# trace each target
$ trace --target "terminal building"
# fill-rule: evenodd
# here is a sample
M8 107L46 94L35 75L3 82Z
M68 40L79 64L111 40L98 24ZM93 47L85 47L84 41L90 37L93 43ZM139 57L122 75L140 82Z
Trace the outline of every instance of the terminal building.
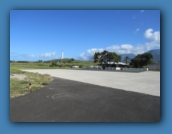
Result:
M122 70L122 69L127 67L130 65L122 62L102 62L102 64L99 64L100 67L101 65L103 69L108 68L114 68L114 70Z

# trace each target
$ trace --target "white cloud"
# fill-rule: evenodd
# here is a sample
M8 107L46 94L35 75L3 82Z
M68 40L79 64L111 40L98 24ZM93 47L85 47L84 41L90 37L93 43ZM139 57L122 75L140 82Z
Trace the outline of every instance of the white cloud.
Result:
M52 57L56 55L56 52L47 52L40 55L42 57Z
M23 54L14 52L10 52L10 59L15 60L27 60L32 59L35 58L33 59L37 58L37 56L33 54Z
M56 52L45 52L47 53L43 53L39 55L29 54L21 54L21 56L31 58L36 58L43 57L47 58L48 57L52 57L56 55Z
M37 57L35 55L31 54L26 54L27 57L33 57L31 58Z
M147 49L148 51L152 49L153 48L159 48L160 47L160 43L155 41L150 42L146 43L145 44L146 51Z
M95 52L102 52L104 50L111 51L109 52L114 52L118 54L127 54L132 53L136 55L139 54L141 54L148 51L152 49L159 48L160 46L160 32L158 31L153 32L153 29L147 29L144 34L144 36L145 38L150 40L150 42L147 42L143 44L138 44L135 46L134 46L130 44L125 44L117 45L107 46L109 47L98 49L100 48L94 48L90 49L85 52L80 54L80 58L84 60L90 60L93 56Z
M39 55L31 54L23 54L14 52L10 52L10 59L15 60L31 60L44 59L51 58L55 58L56 54L56 52L49 52L43 53Z
M109 50L107 51L116 50L120 49L120 46L118 45L112 45L114 46L110 46L105 49Z
M115 52L119 54L130 53L132 52L133 46L129 44L124 44L120 45L115 45L107 47L106 46L106 50L111 52Z
M91 48L93 49L90 49L85 52L80 54L79 57L83 60L88 60L92 59L92 58L96 51L97 52L101 52L105 49L99 48L100 49L95 48Z
M149 29L145 31L144 36L146 38L153 41L158 41L159 43L160 39L160 32L158 31L153 32L153 29Z
M121 48L124 49L132 49L134 47L132 45L128 44L125 44L121 45Z

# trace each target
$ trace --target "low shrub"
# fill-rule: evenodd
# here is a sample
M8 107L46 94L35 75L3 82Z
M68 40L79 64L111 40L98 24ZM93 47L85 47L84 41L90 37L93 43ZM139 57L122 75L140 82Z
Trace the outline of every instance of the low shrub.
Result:
M54 67L54 65L49 65L49 67Z

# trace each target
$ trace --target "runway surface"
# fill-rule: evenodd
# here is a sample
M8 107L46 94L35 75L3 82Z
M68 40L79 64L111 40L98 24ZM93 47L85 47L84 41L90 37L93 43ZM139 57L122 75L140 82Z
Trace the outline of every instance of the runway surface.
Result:
M37 72L41 74L50 74L51 76L65 79L77 81L92 84L97 85L114 88L120 89L128 91L132 91L136 92L143 93L156 96L160 96L160 72L147 71L145 72L136 73L130 72L110 71L103 71L83 70L76 70L58 69L37 69L33 70L24 70L26 71L33 72Z
M54 80L44 87L36 91L29 93L24 96L17 97L10 100L10 118L11 122L160 122L160 95L152 95L144 93L127 90L122 90L117 88L104 86L96 84L91 84L87 82L80 82L75 80L65 79L58 77L54 77ZM67 73L61 73L57 71L55 75L65 74L67 76ZM106 73L102 72L106 77L112 73L106 72ZM82 71L78 72L78 76L82 76ZM68 74L68 76L72 76L77 73L73 72L73 74ZM142 74L140 73L131 73L134 74ZM85 72L88 76L89 72ZM98 72L97 70L92 72ZM115 74L117 77L117 71ZM90 78L84 78L88 80ZM80 79L84 80L83 78ZM71 72L70 71L65 72Z

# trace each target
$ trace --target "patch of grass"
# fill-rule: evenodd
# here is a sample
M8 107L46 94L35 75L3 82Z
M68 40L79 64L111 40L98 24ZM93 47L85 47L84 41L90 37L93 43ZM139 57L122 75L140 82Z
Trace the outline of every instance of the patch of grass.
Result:
M98 64L90 61L81 61L75 60L73 61L68 62L66 61L60 62L54 61L47 63L38 63L32 62L24 63L20 63L14 62L10 63L10 67L12 67L14 69L57 69L64 68L62 69L70 68L70 67L75 65L76 66L84 67L92 65L96 65Z
M36 73L26 72L16 69L12 68L10 68L10 74L23 74L27 77L23 80L20 80L16 78L11 78L10 81L10 98L12 98L23 95L31 91L27 90L29 86L29 83L33 84L32 85L32 91L38 90L39 89L45 85L47 85L51 80L52 82L52 77L50 75L46 74L44 75Z
M23 74L24 72L20 70L14 68L10 68L10 74Z
M80 61L74 60L75 61L66 62L66 61L56 64L59 66L49 67L49 65L52 65L52 62L48 63L36 63L32 62L24 63L16 63L14 62L10 63L10 75L17 74L23 74L27 77L23 80L21 80L13 78L10 79L10 96L11 98L22 95L26 94L26 93L30 91L26 90L29 86L29 82L30 84L31 82L33 91L39 89L44 86L48 84L52 79L48 74L43 75L35 73L20 71L23 69L70 69L70 67L75 65L78 66L80 65L80 67L83 66L95 65L94 64L93 62Z

